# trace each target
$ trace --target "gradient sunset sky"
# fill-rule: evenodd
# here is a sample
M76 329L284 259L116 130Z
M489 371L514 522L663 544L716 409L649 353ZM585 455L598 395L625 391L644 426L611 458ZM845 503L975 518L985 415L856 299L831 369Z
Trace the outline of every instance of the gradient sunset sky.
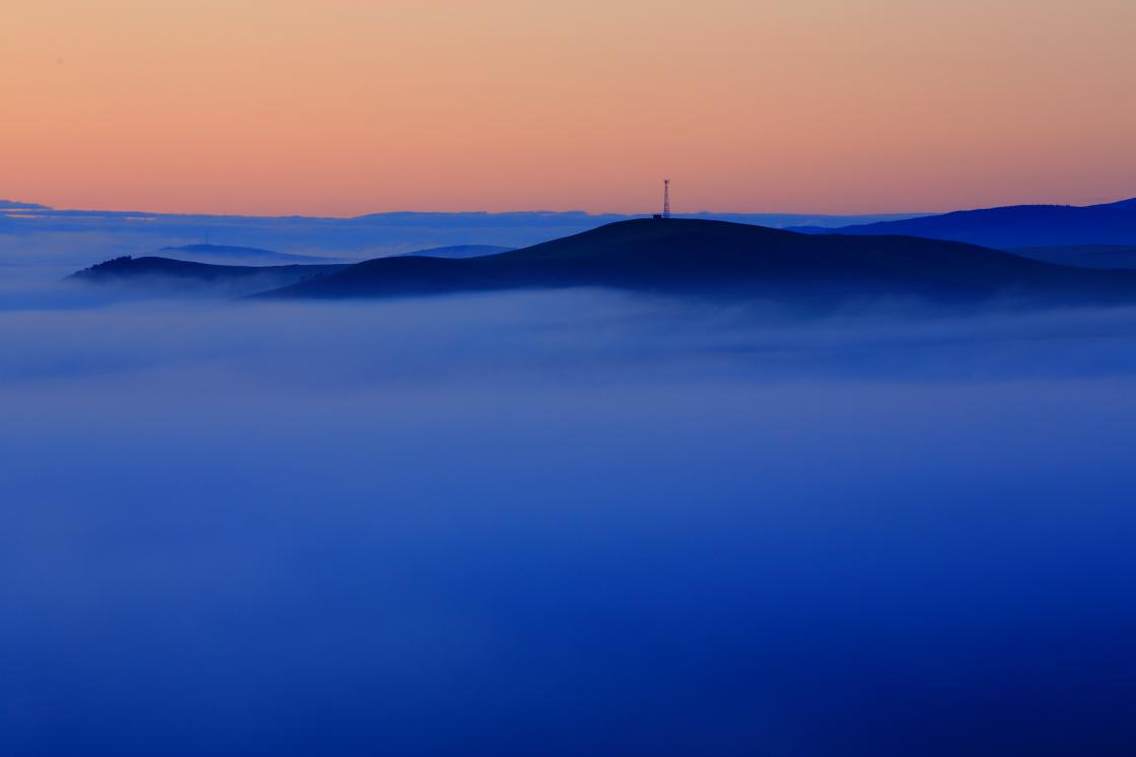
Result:
M445 2L386 0L39 0L5 3L0 26L0 196L66 207L198 212L348 215L380 210L573 209L638 212L655 208L663 175L675 183L676 210L861 212L950 209L1022 202L1092 203L1136 195L1136 8L1134 0L802 0L575 0L559 3L512 0Z

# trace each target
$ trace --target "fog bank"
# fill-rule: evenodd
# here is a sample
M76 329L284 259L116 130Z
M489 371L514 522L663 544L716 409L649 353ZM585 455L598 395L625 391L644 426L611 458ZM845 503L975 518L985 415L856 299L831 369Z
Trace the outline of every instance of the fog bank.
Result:
M9 754L751 754L792 755L1123 754L1129 742L1136 676L1132 486L1136 309L955 317L863 313L803 322L762 308L696 306L589 291L348 304L98 303L49 292L0 309L0 606L0 746Z

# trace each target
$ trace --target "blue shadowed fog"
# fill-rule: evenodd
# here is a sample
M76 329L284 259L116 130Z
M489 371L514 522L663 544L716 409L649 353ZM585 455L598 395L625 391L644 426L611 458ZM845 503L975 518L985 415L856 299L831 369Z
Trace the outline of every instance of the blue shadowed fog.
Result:
M1136 511L1136 310L946 317L902 311L798 322L763 308L716 308L587 291L351 304L99 303L87 295L27 285L0 314L0 753L7 755L1007 755L1132 754L1136 709Z

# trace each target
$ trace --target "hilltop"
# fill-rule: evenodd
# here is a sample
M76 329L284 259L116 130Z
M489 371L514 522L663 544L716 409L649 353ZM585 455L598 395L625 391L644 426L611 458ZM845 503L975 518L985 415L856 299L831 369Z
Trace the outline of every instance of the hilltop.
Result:
M944 304L974 303L997 300L1025 304L1089 304L1136 301L1136 273L1061 266L970 244L901 236L813 235L735 223L686 219L642 220L616 222L597 229L516 250L473 257L443 257L423 254L377 258L349 265L228 266L186 262L157 257L115 259L75 274L76 279L146 287L210 289L277 299L380 298L529 289L600 287L637 292L719 299L764 299L822 308L847 301L894 298Z
M884 296L911 297L929 301L976 301L998 297L1065 302L1125 299L1136 293L1136 274L1094 271L1054 265L972 245L919 238L805 234L729 222L675 219L626 221L510 252L458 260L424 256L373 259L267 293L266 297L289 298L381 297L520 289L594 286L646 292L726 297L767 297L785 300L833 301Z

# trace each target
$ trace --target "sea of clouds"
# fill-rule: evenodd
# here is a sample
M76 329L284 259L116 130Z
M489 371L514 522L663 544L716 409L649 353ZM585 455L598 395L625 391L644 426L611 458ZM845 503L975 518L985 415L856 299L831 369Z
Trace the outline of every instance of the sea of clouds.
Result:
M357 303L256 303L209 300L123 300L57 281L57 270L15 265L0 289L0 749L13 755L733 754L792 755L1126 754L1136 713L1134 453L1136 449L1136 309L952 315L883 309L804 321L759 305L726 307L589 290Z

